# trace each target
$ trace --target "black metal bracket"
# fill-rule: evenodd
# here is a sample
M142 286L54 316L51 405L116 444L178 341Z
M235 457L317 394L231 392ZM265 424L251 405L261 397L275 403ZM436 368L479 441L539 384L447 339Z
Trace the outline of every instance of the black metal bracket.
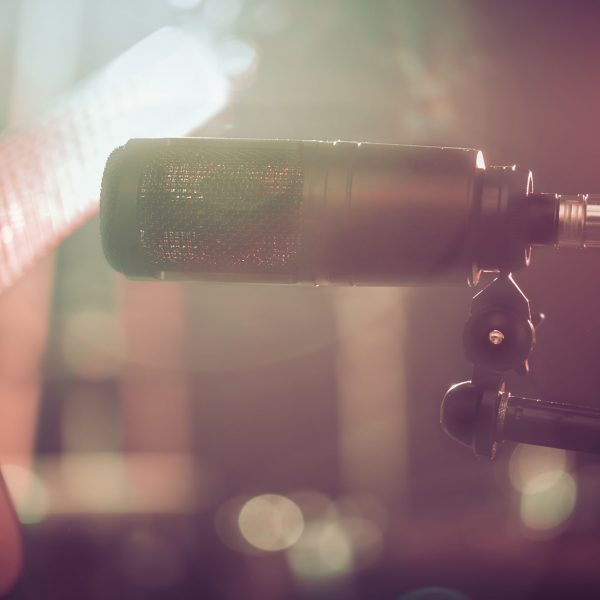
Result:
M463 332L463 344L466 357L473 363L472 380L453 385L443 399L441 415L442 426L451 437L472 448L477 456L494 457L497 445L497 417L500 410L500 398L505 392L505 376L510 370L525 376L529 371L529 356L535 345L537 327L545 319L543 314L532 314L529 301L517 284L510 273L502 273L473 297L469 316Z
M600 409L514 396L505 390L505 376L510 370L525 376L528 372L528 358L535 344L536 328L543 320L543 315L532 315L528 300L509 274L501 274L473 298L470 315L465 326L463 340L466 355L473 364L472 379L452 386L442 401L441 418L442 426L452 438L472 448L477 456L493 458L499 442L507 440L600 454Z

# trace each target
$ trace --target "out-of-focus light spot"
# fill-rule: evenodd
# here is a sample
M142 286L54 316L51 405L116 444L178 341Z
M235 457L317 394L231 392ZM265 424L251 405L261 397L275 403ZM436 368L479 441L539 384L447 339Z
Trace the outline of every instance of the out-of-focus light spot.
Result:
M480 151L478 151L476 159L476 168L479 169L485 170L486 167L483 153Z
M566 521L571 514L575 506L577 491L576 483L572 476L564 471L548 471L539 474L532 478L524 488L521 497L520 515L523 523L528 529L540 531L553 529Z
M511 457L509 465L509 475L511 483L516 490L522 492L527 488L531 492L536 491L541 492L544 488L533 490L532 485L551 487L560 479L567 465L567 453L563 450L522 444L517 446ZM544 474L544 477L537 477Z
M272 494L265 494L251 499L246 502L239 513L238 522L241 533L248 543L261 550L268 551L279 551L293 546L301 536L304 528L304 521L302 513L297 504L290 499L283 496Z
M61 458L60 467L60 474L61 482L69 496L76 498L79 508L85 512L125 512L131 509L124 461L122 455L115 453L83 453L66 455Z
M81 378L92 380L102 380L114 377L120 371L123 344L117 322L114 316L105 312L94 310L85 310L74 314L66 323L61 342L64 360L68 368Z
M340 524L351 544L355 566L364 567L373 563L380 556L383 546L383 531L388 521L387 511L380 501L374 496L364 493L356 493L340 499L336 504L336 508Z
M242 0L206 0L204 10L205 17L214 24L224 26L231 24L240 14L242 7Z
M226 104L230 87L227 77L221 72L213 47L189 32L169 26L154 33L133 47L56 104L29 128L3 138L0 148L0 192L9 205L23 206L22 213L9 212L10 221L0 232L0 252L5 260L0 262L0 287L8 286L37 258L64 237L97 209L100 184L107 156L116 147L135 137L167 137L187 134L219 112ZM230 0L213 1L213 12L220 12L217 6L235 7Z
M184 574L185 564L183 553L172 538L147 530L138 530L129 535L126 539L119 557L119 565L129 579L139 587L149 590L169 587L181 580Z
M168 3L174 8L178 10L190 10L196 7L201 4L202 0L168 0Z
M398 600L469 600L469 597L463 593L449 588L439 587L433 587L419 588L401 596Z
M365 567L375 562L380 555L383 547L383 533L379 526L373 522L361 517L352 517L339 520L339 524L350 544L355 566Z
M3 226L0 230L0 236L2 240L6 245L10 245L13 239L13 229L7 226Z
M290 494L290 497L300 508L304 517L305 521L314 520L318 520L337 517L337 512L336 505L329 497L322 493L310 490L303 490Z
M288 27L290 22L290 16L285 6L280 3L271 0L262 3L254 9L252 17L257 28L265 34L273 34L280 33Z
M246 72L254 63L256 59L256 50L246 42L236 38L231 38L223 41L219 46L218 51L221 66L224 73L229 76L234 77Z
M314 580L336 578L348 573L353 567L353 555L350 538L336 519L324 520L309 522L299 542L288 550L287 555L289 565L296 578L303 580Z
M247 501L247 497L233 497L228 500L218 508L215 514L214 523L216 532L223 543L231 549L240 552L248 553L250 549L255 554L258 550L250 546L241 533L238 523L238 518L241 510Z
M304 491L291 495L301 508L305 518L305 531L296 545L288 550L288 560L291 570L299 579L306 580L330 579L343 576L355 568L362 568L373 563L381 553L383 546L383 528L387 519L385 510L377 500L368 494L357 494L345 497L335 503L325 495L316 492Z
M209 473L205 472L203 465L184 454L134 453L123 454L114 452L108 453L81 452L64 454L59 458L40 460L40 470L49 498L48 514L128 514L132 513L161 514L186 514L195 513L199 507L208 504L212 485Z
M65 396L63 400L63 408L61 412L61 435L63 452L87 452L96 450L100 448L118 448L121 440L120 413L115 406L114 397L110 392L100 386L79 385L73 387Z
M48 502L47 491L41 479L32 471L22 466L7 464L1 467L2 474L5 480L10 495L20 521L25 524L31 524L39 522L44 519L47 513L47 506Z
M123 135L128 128L129 137L160 137L166 133L159 133L158 129L187 132L212 116L225 105L227 99L228 83L224 74L220 71L213 48L205 46L191 35L176 29L167 27L156 32L108 65L101 76L106 82L126 80L135 74L135 83L128 92L112 93L111 98L112 119L109 128ZM157 131L151 132L152 121ZM101 157L103 166L105 155Z

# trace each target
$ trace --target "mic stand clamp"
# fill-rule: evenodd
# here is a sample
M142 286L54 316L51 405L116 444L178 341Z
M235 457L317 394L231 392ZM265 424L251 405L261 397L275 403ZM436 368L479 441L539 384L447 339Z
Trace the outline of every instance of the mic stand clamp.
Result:
M535 331L545 317L541 314L532 315L528 300L510 275L502 273L486 287L474 296L471 306L471 312L464 329L463 343L466 356L473 364L472 379L452 386L443 399L441 410L442 427L451 438L472 448L477 456L493 458L500 442L505 440L587 452L600 453L600 410L592 408L513 396L505 390L505 376L510 370L525 376L529 372L528 358L535 344Z

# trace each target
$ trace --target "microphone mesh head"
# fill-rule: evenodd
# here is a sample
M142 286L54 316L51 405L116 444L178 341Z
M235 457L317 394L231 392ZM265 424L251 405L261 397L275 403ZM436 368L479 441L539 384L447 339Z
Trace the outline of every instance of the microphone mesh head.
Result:
M148 261L158 269L167 270L215 272L294 274L300 243L300 216L303 182L300 145L296 143L208 139L204 140L174 140L159 149L143 170L138 191L137 216L141 245Z

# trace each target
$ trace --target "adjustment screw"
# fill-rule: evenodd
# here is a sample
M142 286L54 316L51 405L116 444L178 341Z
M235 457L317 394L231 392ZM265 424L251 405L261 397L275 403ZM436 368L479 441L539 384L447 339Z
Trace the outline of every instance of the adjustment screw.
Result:
M491 344L496 345L500 345L504 340L504 336L503 332L497 329L494 329L489 332L488 337L489 340Z

